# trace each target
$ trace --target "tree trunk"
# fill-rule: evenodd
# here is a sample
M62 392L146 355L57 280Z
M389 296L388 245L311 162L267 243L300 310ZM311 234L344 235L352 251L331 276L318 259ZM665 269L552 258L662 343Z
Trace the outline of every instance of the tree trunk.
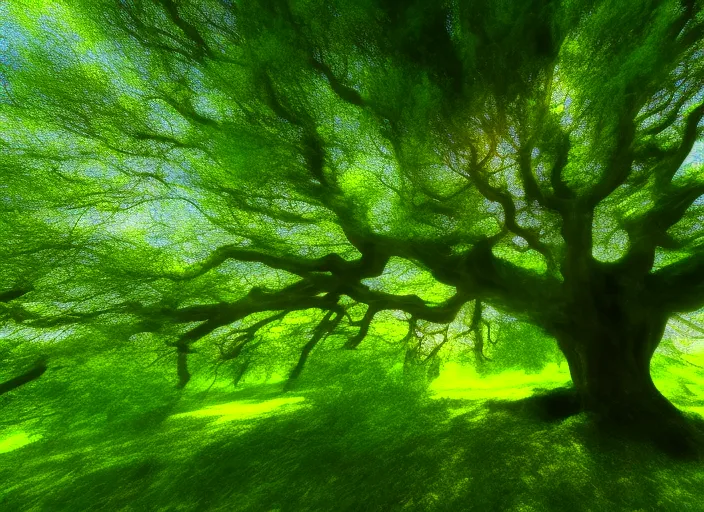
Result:
M605 296L600 308L587 307L573 313L570 328L558 335L558 343L566 357L574 385L583 411L589 413L602 429L621 434L635 440L644 440L654 443L671 454L682 456L697 455L698 433L681 412L657 390L650 375L650 362L663 334L668 316L650 308L615 305L613 301Z

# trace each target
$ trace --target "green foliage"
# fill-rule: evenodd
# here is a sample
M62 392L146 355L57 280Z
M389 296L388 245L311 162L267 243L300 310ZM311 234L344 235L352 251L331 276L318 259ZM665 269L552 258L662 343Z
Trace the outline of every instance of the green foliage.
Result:
M498 367L502 369L508 368L521 369L529 374L538 373L543 369L547 362L557 361L563 363L564 359L557 348L553 339L529 324L513 321L501 324L499 333L497 335L496 343L488 351L488 356L493 359Z
M279 386L243 386L235 392L220 387L189 389L176 404L154 376L168 374L166 367L152 366L140 372L138 387L130 380L114 380L110 367L123 374L120 362L126 354L113 354L67 378L57 371L33 392L9 401L11 394L1 397L4 414L0 426L0 442L14 443L15 449L2 453L0 503L6 509L151 509L168 508L222 510L327 510L332 504L341 510L540 510L555 511L586 506L620 510L657 509L676 512L687 506L696 507L702 475L698 466L674 463L641 446L609 442L590 429L582 415L548 428L528 412L508 414L495 401L507 391L530 393L533 387L554 386L555 380L543 375L524 376L520 384L512 380L510 389L501 386L512 376L497 377L490 386L464 388L470 395L428 401L366 365L337 366L344 384L315 385L282 398ZM696 368L682 369L682 382L689 386L697 382ZM693 398L679 391L669 395L680 407L691 403ZM20 431L32 442L18 448ZM334 371L328 358L319 361ZM663 373L676 368L665 363Z
M510 421L489 405L475 416L451 410L456 403L425 400L462 363L499 388L521 410L533 378L570 374L585 403L619 401L620 396L591 397L597 388L633 395L623 382L636 375L647 388L647 363L666 332L652 372L661 377L660 357L667 356L674 378L660 385L671 396L695 390L677 405L696 409L700 383L691 379L688 342L700 334L704 264L702 135L704 114L704 5L701 0L446 0L183 0L0 1L0 383L5 383L0 457L30 452L31 463L17 473L1 470L13 482L0 496L0 506L46 508L50 498L68 510L153 508L182 499L184 509L226 509L233 499L249 510L328 509L335 496L341 509L558 510L578 508L591 489L582 472L605 465L586 456L580 422L560 424L565 439ZM548 490L525 471L506 485L495 482L507 469L540 472L555 488L542 502L525 492L513 503L506 489ZM619 480L596 498L595 509L648 504L646 485L631 504L617 494L627 483ZM469 480L455 476L485 459L493 452L508 460ZM194 482L206 481L229 491L211 500ZM532 441L512 453L511 428ZM189 480L178 468L202 459ZM66 480L49 481L52 475L84 467ZM208 422L223 411L231 411L217 429ZM42 376L15 384L46 363ZM663 489L657 506L674 511ZM481 488L488 489L485 501L468 502ZM113 481L119 493L97 496ZM404 478L383 479L397 470ZM45 501L36 490L50 488Z

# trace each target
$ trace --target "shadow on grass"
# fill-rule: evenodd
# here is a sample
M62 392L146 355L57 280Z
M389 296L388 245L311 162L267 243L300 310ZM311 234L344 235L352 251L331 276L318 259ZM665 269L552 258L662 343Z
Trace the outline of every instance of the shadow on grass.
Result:
M378 386L307 388L293 393L306 399L302 403L283 407L267 417L219 422L213 417L168 417L184 408L168 406L113 425L123 425L111 430L99 424L66 434L49 433L44 440L2 455L0 505L1 510L101 510L344 511L435 510L460 511L539 511L702 510L700 491L704 486L704 473L700 466L682 465L644 447L621 444L604 450L595 442L582 414L550 422L519 407L511 411L490 402L450 399L430 400L420 391L386 383ZM209 402L281 398L274 386L210 396Z

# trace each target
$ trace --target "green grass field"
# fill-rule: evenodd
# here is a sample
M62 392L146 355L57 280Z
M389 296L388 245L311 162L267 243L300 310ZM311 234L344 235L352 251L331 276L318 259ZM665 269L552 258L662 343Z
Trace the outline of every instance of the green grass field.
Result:
M1 511L385 511L390 510L527 511L704 511L704 466L673 461L647 447L600 438L579 414L561 422L545 423L519 407L501 406L531 395L534 388L560 387L570 379L565 365L547 364L539 374L512 370L480 376L470 367L448 362L428 390L403 384L398 371L347 374L326 382L304 380L298 390L281 395L281 382L256 383L237 387L195 385L188 392L158 394L159 382L133 387L106 382L108 367L85 368L85 376L56 373L3 396L0 429L0 507ZM689 355L677 360L656 354L652 369L657 385L675 404L693 414L704 414L704 390L703 357Z

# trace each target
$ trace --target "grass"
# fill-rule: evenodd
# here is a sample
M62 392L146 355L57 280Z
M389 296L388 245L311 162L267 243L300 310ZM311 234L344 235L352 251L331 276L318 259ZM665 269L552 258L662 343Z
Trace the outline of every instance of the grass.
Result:
M529 415L492 406L499 400L515 400L530 395L535 387L559 387L570 377L565 366L547 365L542 372L530 375L515 369L482 378L464 366L448 364L427 394L393 376L376 380L367 374L341 376L330 381L303 381L297 390L281 395L280 384L249 385L235 391L220 388L193 390L184 395L157 396L155 390L136 391L116 405L104 399L116 397L114 393L92 402L82 394L81 406L56 396L46 397L37 381L4 402L5 413L0 428L0 510L7 511L392 511L630 511L703 511L704 466L671 460L647 447L608 442L594 433L582 414L557 423L545 423ZM680 407L696 413L704 408L704 381L693 365L676 363L663 357L652 368L658 387ZM36 412L45 403L43 415Z

